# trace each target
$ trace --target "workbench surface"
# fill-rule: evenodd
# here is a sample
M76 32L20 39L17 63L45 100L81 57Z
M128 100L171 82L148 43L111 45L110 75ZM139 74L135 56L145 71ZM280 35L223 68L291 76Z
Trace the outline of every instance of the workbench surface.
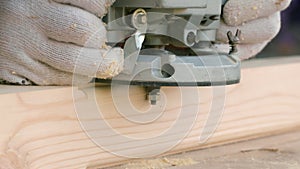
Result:
M164 167L153 167L156 169L166 168L167 169L233 169L300 169L300 130L279 135L253 140L206 149L178 154L179 155L168 156L160 159L145 161L139 161L114 168L115 169L124 169L151 168L149 165L148 167L144 164L154 163L153 166L158 166L157 163ZM171 161L175 159L178 160L187 160L197 164L188 164L184 166L174 166L168 165L166 161Z

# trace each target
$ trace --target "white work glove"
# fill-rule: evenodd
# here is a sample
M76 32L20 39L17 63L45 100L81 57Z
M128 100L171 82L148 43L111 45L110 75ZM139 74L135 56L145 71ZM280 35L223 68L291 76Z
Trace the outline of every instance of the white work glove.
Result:
M254 56L260 52L278 33L280 29L281 25L280 16L280 12L289 6L291 0L228 0L223 9L223 18L225 20L221 22L221 26L218 32L217 36L217 40L224 44L216 45L220 51L227 52L229 51L229 47L224 43L228 43L227 31L231 31L235 34L236 30L240 29L242 33L240 40L240 45L238 45L238 56L242 59L247 59Z
M32 83L40 85L68 85L72 84L73 71L75 66L78 74L83 77L89 77L110 78L121 72L123 68L123 51L119 48L110 48L105 45L106 37L106 30L102 22L101 17L105 15L109 6L115 1L113 0L0 0L0 79L10 83L21 84L27 85ZM80 62L76 63L76 59L80 56Z

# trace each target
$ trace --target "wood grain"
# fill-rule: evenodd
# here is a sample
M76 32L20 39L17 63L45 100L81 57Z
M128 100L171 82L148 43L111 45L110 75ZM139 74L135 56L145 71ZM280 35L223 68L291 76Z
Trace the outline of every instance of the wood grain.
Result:
M243 68L241 84L226 87L226 98L224 112L216 130L206 143L200 144L199 137L206 123L212 100L212 88L184 88L182 92L192 92L196 89L200 95L199 99L189 100L189 104L181 105L180 90L175 88L163 88L162 90L165 95L166 104L163 113L158 119L151 123L141 125L127 120L117 112L112 98L110 87L99 87L95 89L97 103L102 112L103 118L99 120L90 115L83 119L92 123L101 121L109 124L120 133L132 138L141 139L156 137L172 126L181 113L185 114L184 118L189 119L190 112L195 106L199 109L198 116L192 129L185 138L175 147L164 154L171 154L184 151L214 146L278 133L295 129L300 127L300 89L300 80L297 75L300 71L300 64L298 56L293 58L255 61L255 66L249 61L250 68ZM15 168L35 169L78 168L99 168L122 163L130 159L123 157L119 157L104 150L95 144L86 134L81 127L76 114L72 94L72 88L65 87L37 91L1 92L0 99L0 169ZM140 154L151 154L151 152L161 150L176 137L177 133L170 133L167 137L157 140L156 144L147 143L141 147L130 142L120 142L116 145L112 144L116 151L129 153L133 156ZM144 99L144 92L141 88L135 87L130 90L131 100L136 108L140 110L146 110L150 107ZM107 134L105 138L114 142L117 137L114 133L106 133L105 129L95 129L95 133ZM90 99L83 93L77 97L83 102ZM0 87L0 90L7 90L7 87ZM89 114L89 107L84 111Z

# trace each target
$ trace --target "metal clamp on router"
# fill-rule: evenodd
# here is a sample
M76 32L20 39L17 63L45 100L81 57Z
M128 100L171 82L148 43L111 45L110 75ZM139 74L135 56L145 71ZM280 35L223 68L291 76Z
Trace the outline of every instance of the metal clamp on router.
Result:
M109 45L123 47L125 56L125 68L123 72L111 80L97 79L96 82L107 83L114 83L126 85L137 85L144 86L148 94L147 97L153 106L159 99L160 91L160 87L165 86L210 86L234 84L240 82L240 62L236 54L237 51L236 44L238 44L241 32L238 30L234 36L232 32L228 32L228 38L232 49L227 53L217 53L214 45L217 30L220 24L221 12L223 3L222 0L149 0L145 1L135 0L117 0L114 5L110 8L106 18L108 34L107 35Z

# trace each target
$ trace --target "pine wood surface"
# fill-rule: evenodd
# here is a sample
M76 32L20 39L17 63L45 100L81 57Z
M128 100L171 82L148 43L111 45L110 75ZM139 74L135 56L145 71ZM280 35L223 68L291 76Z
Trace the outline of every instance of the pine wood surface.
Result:
M186 114L185 118L189 118L189 111L191 107L200 105L199 113L195 124L183 141L165 154L172 154L189 150L204 148L271 135L300 128L300 89L299 91L300 81L298 74L300 70L300 60L298 56L289 58L281 58L257 60L246 62L242 71L242 80L240 84L226 87L226 98L224 112L215 132L205 144L200 144L199 139L202 130L206 123L212 100L212 89L208 87L196 89L202 97L198 100L192 100L186 105L181 105L179 89L169 87L161 88L168 102L164 110L164 114L153 123L144 125L129 122L116 111L111 95L110 86L96 87L97 102L103 113L104 120L121 133L128 136L138 138L155 137L170 127L179 115L181 109ZM0 107L0 168L52 169L59 168L100 168L123 163L129 159L112 154L100 148L88 137L81 127L75 112L71 87L43 88L34 89L28 88L20 90L15 86L0 86ZM148 109L148 103L144 98L144 92L140 87L135 87L130 90L132 103L139 109ZM166 143L173 139L173 135L169 135L168 139L157 140L157 144L143 145L143 153L147 154L153 151L163 149ZM133 148L134 144L120 142L120 145L110 145L123 148L122 144L127 145L121 151L129 152L133 155L141 153L139 149ZM185 88L182 92L193 92L196 88ZM79 97L84 101L88 99L83 92ZM84 120L99 120L88 117ZM113 135L107 134L109 138L114 139Z

